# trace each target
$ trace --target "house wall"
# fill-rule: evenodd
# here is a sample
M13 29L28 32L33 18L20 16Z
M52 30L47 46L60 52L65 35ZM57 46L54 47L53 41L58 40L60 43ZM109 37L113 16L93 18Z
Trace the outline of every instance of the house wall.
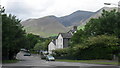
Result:
M56 41L56 49L64 48L63 47L63 37L61 35L60 33Z
M63 48L64 48L68 47L69 41L69 39L65 38L63 41L63 46L64 44Z
M48 50L49 54L52 54L52 50L55 50L56 47L54 43L53 42L50 42L49 46L48 44Z

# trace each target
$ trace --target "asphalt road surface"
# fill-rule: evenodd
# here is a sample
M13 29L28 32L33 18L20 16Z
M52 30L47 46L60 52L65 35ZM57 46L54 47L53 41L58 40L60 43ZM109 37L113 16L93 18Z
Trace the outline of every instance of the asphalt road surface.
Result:
M3 68L119 68L119 66L109 65L104 65L94 64L80 63L66 62L52 61L41 60L40 55L33 54L30 56L22 56L26 53L21 51L17 54L17 57L15 57L19 60L21 60L16 63L3 64L2 67Z

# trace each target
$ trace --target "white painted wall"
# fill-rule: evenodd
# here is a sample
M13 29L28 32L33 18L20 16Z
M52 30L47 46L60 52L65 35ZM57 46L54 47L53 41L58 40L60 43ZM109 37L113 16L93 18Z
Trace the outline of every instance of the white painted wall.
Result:
M56 49L64 48L63 47L63 38L61 34L60 33L56 41Z
M49 54L52 54L52 50L55 50L56 49L56 45L51 41L49 45L48 46L48 50Z

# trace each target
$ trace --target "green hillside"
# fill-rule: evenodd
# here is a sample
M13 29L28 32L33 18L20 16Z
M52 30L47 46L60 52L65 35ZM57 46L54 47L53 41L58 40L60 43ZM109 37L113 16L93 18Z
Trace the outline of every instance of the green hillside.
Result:
M83 30L85 26L86 25L81 25L77 27L77 31L78 30L82 29Z

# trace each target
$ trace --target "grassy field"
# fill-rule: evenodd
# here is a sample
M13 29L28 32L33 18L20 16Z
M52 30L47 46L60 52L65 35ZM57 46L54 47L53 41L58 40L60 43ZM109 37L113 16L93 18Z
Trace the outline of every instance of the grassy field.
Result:
M56 61L71 62L76 62L85 63L96 64L100 64L113 65L118 65L118 62L106 60L72 60L60 59L56 59Z
M19 61L17 60L4 60L2 61L3 65L5 63L15 63Z

